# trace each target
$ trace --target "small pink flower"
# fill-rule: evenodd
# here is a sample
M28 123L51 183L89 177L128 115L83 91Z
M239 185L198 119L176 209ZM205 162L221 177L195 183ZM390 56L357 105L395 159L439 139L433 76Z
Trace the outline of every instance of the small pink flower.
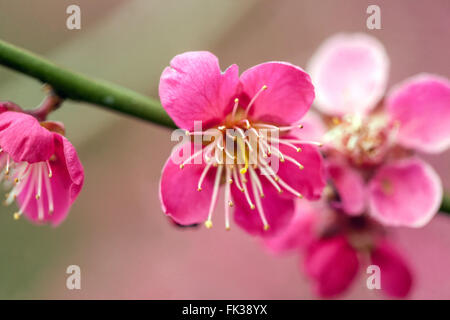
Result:
M179 224L186 225L204 222L207 227L212 227L212 217L218 195L219 186L223 185L225 190L225 226L229 229L230 206L235 206L235 222L251 234L261 234L271 228L266 234L271 234L287 224L292 216L294 207L293 198L304 196L308 199L318 199L325 184L322 159L314 144L289 135L292 128L298 127L298 122L308 110L314 98L314 90L308 75L300 68L285 62L270 62L261 64L247 70L239 78L237 65L233 65L221 72L217 57L208 52L187 52L173 58L170 64L162 73L159 90L162 105L177 125L186 131L193 140L195 136L206 137L207 131L195 132L194 122L201 121L204 129L217 129L221 136L203 145L199 151L195 151L198 146L188 141L188 147L178 148L164 166L160 184L160 195L163 211ZM238 134L233 138L237 145L236 149L228 150L227 129L234 129ZM266 159L269 155L281 161L278 172L273 171ZM179 165L173 156L178 154L182 149L192 155ZM280 134L279 138L263 135L262 131Z
M54 131L61 132L62 128L59 123L45 122L41 123L32 116L22 112L6 111L6 104L2 102L0 117L0 156L1 178L7 185L12 186L5 203L9 204L17 199L20 210L13 215L17 219L23 214L34 223L43 223L47 222L55 226L62 222L66 216L70 207L77 197L82 188L84 177L84 171L73 146L63 135Z
M345 293L356 279L360 268L375 265L380 268L381 275L381 289L386 295L397 298L403 298L407 296L412 288L413 280L412 273L403 258L389 242L384 229L374 221L366 216L355 217L339 209L332 209L325 199L317 203L299 203L292 224L282 232L275 236L265 239L265 244L271 251L278 253L299 250L304 256L301 268L312 281L317 294L325 298L333 297Z
M433 153L442 152L450 146L450 83L447 78L426 74L413 77L395 87L384 99L389 67L388 57L382 45L374 38L362 34L340 35L332 37L323 44L312 58L309 66L317 97L314 105L323 113L327 129L324 140L328 171L334 183L335 190L339 195L339 204L346 213L356 216L367 211L376 219L386 225L399 226L420 227L428 223L438 210L442 197L442 186L438 176L432 167L414 155L414 151Z

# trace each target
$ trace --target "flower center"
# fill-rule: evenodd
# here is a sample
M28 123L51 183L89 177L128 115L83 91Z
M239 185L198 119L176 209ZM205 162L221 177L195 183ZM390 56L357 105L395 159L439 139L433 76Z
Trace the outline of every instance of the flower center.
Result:
M386 118L380 115L376 115L365 118L355 115L348 115L341 118L332 118L332 128L325 135L324 140L326 144L346 157L355 165L372 165L382 162L391 146L396 132L395 127L388 125Z
M217 168L208 216L205 225L208 229L212 227L212 217L215 207L219 188L221 184L225 184L225 229L230 230L230 209L234 204L231 198L231 187L235 187L243 193L250 209L256 209L262 222L264 231L269 230L269 224L266 217L261 200L264 196L263 184L261 179L266 179L280 194L285 190L302 199L302 194L293 188L277 175L279 163L290 162L294 164L301 170L304 166L295 159L281 152L279 146L284 145L293 149L297 152L302 152L298 144L321 144L310 141L303 141L293 138L283 138L279 135L303 126L297 125L280 127L272 124L257 122L253 122L248 116L248 112L258 97L266 90L268 86L263 86L250 102L244 111L239 105L239 99L236 98L232 112L221 126L205 131L199 131L187 132L186 134L195 137L201 137L201 141L209 141L206 146L189 157L180 165L181 169L193 159L202 154L202 159L206 165L198 181L197 190L201 192L203 182L211 167ZM248 181L251 181L251 188L247 185ZM253 201L249 193L253 194Z
M0 149L0 181L3 181L7 187L11 189L6 195L5 205L10 205L18 196L23 194L23 201L18 211L14 214L14 219L19 219L33 198L37 205L38 213L38 219L43 221L46 209L50 215L54 210L53 194L50 181L53 175L49 160L32 164L26 162L14 163L7 153ZM43 192L45 190L46 199L44 201Z

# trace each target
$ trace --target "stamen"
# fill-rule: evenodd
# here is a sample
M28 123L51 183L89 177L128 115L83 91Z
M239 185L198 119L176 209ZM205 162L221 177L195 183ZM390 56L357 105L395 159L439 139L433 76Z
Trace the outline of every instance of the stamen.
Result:
M304 166L298 162L298 161L291 157L286 155L284 155L285 159L293 163L298 166L301 170L304 169Z
M230 199L230 185L231 184L227 183L225 185L225 226L226 230L230 230L230 206L232 206L232 203ZM229 168L227 166L226 169L226 179L227 181L231 179L231 173Z
M34 174L30 177L31 181L29 181L29 186L27 194L25 196L24 201L21 206L18 212L14 213L14 218L15 220L19 219L28 205L29 201L30 201L34 191L34 188L32 187L34 184L36 179L35 174Z
M270 183L276 188L279 193L282 193L283 191L277 183L268 172L264 168L260 167L260 169L263 174Z
M220 182L223 166L218 166L215 179L213 191L207 220L205 221L205 225L208 229L212 227L212 216L215 206L217 198Z
M196 152L192 155L188 157L185 161L182 162L182 164L180 164L180 169L183 169L186 164L191 160L203 152L203 148L200 149L200 150Z
M254 184L252 179L252 188L256 204L257 210L263 223L263 227L264 231L267 231L269 229L269 225L265 216L265 215L261 201L261 199L262 198L258 197L258 191L256 186L255 183Z
M247 117L249 111L253 105L256 100L263 91L267 89L267 86L265 85L263 85L261 89L257 92L251 100L249 104L245 110L245 117Z
M49 162L47 159L46 163L48 172L48 177L51 178L52 178L52 170Z
M242 139L247 145L247 148L248 146L250 152L253 152L253 149L249 142L246 138L246 136L244 132L241 128L237 127L234 127L239 133Z
M240 146L242 157L243 155L245 166L240 171L241 174L245 174L247 171L249 164L248 158L246 153L245 146L242 142L241 140L237 140L239 146Z
M50 182L51 174L51 170L50 172L49 166L47 166L48 174L48 179L44 178L46 190L47 194L49 211L49 214L51 214L55 211L54 210L53 194Z
M280 178L278 176L278 183L287 190L296 196L300 198L303 198L303 195L294 189L284 181Z
M284 145L288 146L292 148L298 152L301 152L302 150L301 148L296 146L293 144L282 139L278 139L274 142L277 142Z
M37 167L38 183L36 197L37 200L39 200L41 196L42 186L42 166L39 164L37 164Z
M242 192L244 192L244 190L241 185L238 178L238 168L236 167L237 168L232 170L233 174L233 178L235 182L237 188Z
M250 174L252 181L252 183L256 183L258 189L260 194L260 197L264 197L264 194L261 182L260 181L254 170L250 166Z
M202 190L202 184L204 179L210 168L212 164L212 162L209 162L206 166L202 172L198 182L198 186L197 190L200 191Z
M234 105L232 113L232 119L236 118L235 117L236 112L238 107L239 101L239 100L237 97L234 101L235 104Z
M242 184L244 190L244 194L247 201L249 205L252 210L255 209L255 206L251 200L250 195L249 197L248 189L245 183ZM241 173L241 182L243 177L243 176Z

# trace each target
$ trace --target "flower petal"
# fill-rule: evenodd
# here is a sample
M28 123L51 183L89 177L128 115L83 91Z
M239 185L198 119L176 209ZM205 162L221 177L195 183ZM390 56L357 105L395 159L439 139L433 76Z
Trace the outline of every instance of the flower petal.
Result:
M319 295L326 297L330 297L342 293L349 287L356 275L358 270L359 264L356 250L352 248L346 239L343 236L333 237L334 238L320 240L313 244L307 251L304 262L306 273L316 281L316 289Z
M381 289L387 294L394 297L401 298L405 297L411 290L413 279L412 273L404 260L394 248L386 241L382 241L371 253L371 259L372 263L380 268L381 276Z
M239 226L252 235L264 236L266 237L275 235L282 231L290 223L294 213L294 200L286 198L280 197L279 193L273 187L269 182L260 175L260 179L264 193L264 196L261 201L265 216L270 227L269 230L265 231L263 223L261 219L257 208L251 209L244 195L245 194L235 187L231 187L232 196L235 203L234 220ZM252 190L252 183L250 180L246 183L251 200L256 205Z
M387 101L387 110L390 115L392 120L399 122L398 142L406 147L416 149L425 152L435 153L443 151L450 146L450 82L445 78L428 74L421 74L407 80L392 91Z
M321 112L331 115L342 115L352 113L364 114L374 108L385 92L389 67L389 60L383 46L376 38L363 34L338 34L326 40L319 48L311 59L308 68L316 90L316 97L315 104Z
M239 86L238 67L235 65L230 66L225 72L221 72L217 57L208 52L188 52L175 56L172 60L169 67L165 68L161 76L159 87L159 94L163 107L178 126L183 129L192 130L194 126L194 121L203 121L203 127L207 128L218 123L230 112L234 102L233 101L237 96Z
M295 213L291 221L283 231L274 236L265 238L264 241L265 246L271 251L275 253L281 253L292 250L306 247L308 245L314 240L314 228L320 213L310 202L300 200L296 202Z
M385 165L380 168L369 184L369 188L368 192L370 212L372 216L384 224L391 226L421 227L428 223L437 212L439 208L443 192L441 182L437 174L430 165L416 158L412 158Z
M199 223L206 220L211 201L216 168L210 168L202 184L202 191L198 192L198 183L202 173L205 168L205 164L201 159L201 154L193 160L195 163L187 164L180 170L180 163L175 159L175 155L180 153L182 148L184 153L194 150L194 144L188 143L175 150L175 151L167 161L162 171L159 193L163 211L179 224L188 225Z
M269 62L257 65L245 71L240 77L243 88L243 100L247 107L251 99L265 86L267 87L256 99L249 111L249 116L254 120L282 125L286 125L294 123L300 120L305 113L309 110L314 98L314 89L308 74L299 67L285 62Z
M29 163L33 163L48 160L54 152L54 141L52 133L40 125L38 121L33 117L27 114L19 112L7 111L0 114L0 147L10 155L15 162L20 162L25 161Z
M298 152L286 145L280 144L279 149L283 155L294 159L305 167L301 170L297 165L287 160L279 163L278 176L290 186L294 189L302 194L306 199L313 200L319 199L326 184L325 169L323 159L317 147L307 144L300 144L302 151ZM288 193L286 190L284 193Z
M339 195L339 201L333 204L338 206L346 213L350 215L358 215L362 214L365 208L366 201L364 181L358 172L350 167L338 162L330 160L328 166L328 173L332 180L334 187L336 188Z
M33 170L36 177L33 184L31 178L28 182L26 188L18 195L18 201L20 206L25 202L28 192L32 188L33 196L24 211L24 215L33 222L39 224L48 222L55 226L59 225L66 217L71 206L78 196L82 188L84 180L84 170L73 146L66 138L56 133L53 133L55 142L55 156L49 161L52 173L51 179L43 169L41 172L43 181L42 183L41 196L39 200L35 200L33 195L37 193L37 172L35 168ZM41 201L44 215L42 220L39 219L39 201ZM44 179L48 180L51 192L51 197L49 197L49 193ZM49 200L53 202L54 209L52 214L50 211Z

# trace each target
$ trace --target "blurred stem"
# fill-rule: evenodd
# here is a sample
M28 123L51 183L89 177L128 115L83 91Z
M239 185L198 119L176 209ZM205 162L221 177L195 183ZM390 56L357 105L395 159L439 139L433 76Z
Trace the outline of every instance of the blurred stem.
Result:
M35 78L50 86L57 96L66 99L91 103L108 109L117 111L126 114L154 123L171 128L176 128L176 126L157 100L145 96L129 89L101 80L97 80L69 70L62 68L43 58L35 54L0 40L0 64ZM442 212L450 213L450 196L444 195L440 210Z
M46 84L50 85L55 93L62 98L91 103L108 109L117 111L126 114L161 125L172 128L176 128L176 126L157 100L145 96L129 89L101 80L97 80L75 72L70 71L58 66L47 60L35 54L4 41L0 40L0 64L30 76L39 80Z
M440 209L441 212L446 212L444 213L450 214L450 196L448 194L444 194Z

